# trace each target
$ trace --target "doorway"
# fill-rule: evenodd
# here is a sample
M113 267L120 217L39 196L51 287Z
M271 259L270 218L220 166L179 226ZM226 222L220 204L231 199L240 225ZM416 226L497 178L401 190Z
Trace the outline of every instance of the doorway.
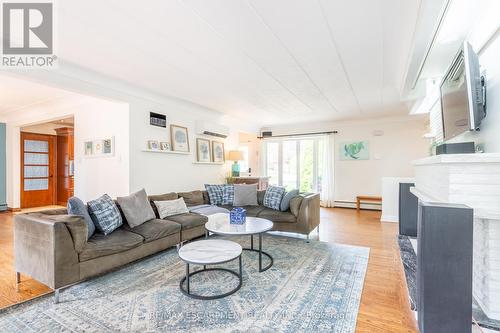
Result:
M21 196L20 200L21 208L31 208L56 205L66 206L68 200L74 193L74 149L73 118L69 118L46 123L21 128L21 140L20 144L21 152Z

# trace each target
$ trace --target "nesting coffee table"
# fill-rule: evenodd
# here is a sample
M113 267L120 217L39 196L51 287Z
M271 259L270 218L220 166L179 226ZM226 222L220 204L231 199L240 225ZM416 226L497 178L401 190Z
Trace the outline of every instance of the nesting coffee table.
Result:
M273 264L273 257L262 249L262 235L266 232L272 230L273 226L273 222L269 220L257 217L247 217L245 223L240 225L238 224L231 224L229 218L229 214L223 213L208 215L208 221L205 225L206 231L206 237L207 239L210 233L228 236L239 236L250 235L251 239L251 244L250 248L243 248L243 250L249 251L258 252L259 256L259 273L268 270ZM270 260L267 266L263 267L262 262L262 256L264 255ZM258 235L258 249L254 249L254 235Z
M240 289L242 285L242 261L241 257L242 251L242 247L237 243L226 240L200 240L184 245L179 249L178 254L182 261L186 262L186 275L181 280L179 286L181 291L186 295L192 298L204 300L210 300L222 298L231 295ZM239 281L238 285L233 289L223 294L210 296L205 296L192 293L190 289L190 278L194 275L207 271L223 271L228 272L238 277ZM239 273L226 268L216 267L208 268L205 266L226 263L237 259L239 260ZM190 265L202 265L204 268L193 272L190 272Z

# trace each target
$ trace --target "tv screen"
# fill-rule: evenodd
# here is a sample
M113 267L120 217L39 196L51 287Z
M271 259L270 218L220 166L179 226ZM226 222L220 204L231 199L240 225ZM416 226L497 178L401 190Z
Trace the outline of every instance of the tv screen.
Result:
M465 74L465 69L462 52L459 57L443 81L441 87L441 101L443 116L443 127L445 140L450 139L468 130L469 130L470 117L467 93L467 88Z
M478 130L481 122L485 115L485 107L483 101L483 82L480 75L479 61L477 56L472 49L471 45L465 42L463 49L460 50L446 74L440 86L443 124L443 129L444 139L448 140L460 134L469 130Z

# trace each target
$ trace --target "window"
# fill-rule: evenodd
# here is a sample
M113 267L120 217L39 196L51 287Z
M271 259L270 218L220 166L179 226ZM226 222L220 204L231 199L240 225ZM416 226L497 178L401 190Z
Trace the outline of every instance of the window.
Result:
M298 189L303 192L319 192L321 189L321 179L323 160L323 140L320 136L315 138L295 139L287 139L279 141L264 141L265 158L264 169L266 176L270 177L269 184L284 186L287 190Z
M269 180L271 184L281 184L280 177L280 162L279 155L281 143L275 142L269 142L266 146L266 175L271 178Z
M239 146L238 150L242 151L244 160L240 161L239 160L240 170L242 172L249 172L249 149L248 145L243 145Z

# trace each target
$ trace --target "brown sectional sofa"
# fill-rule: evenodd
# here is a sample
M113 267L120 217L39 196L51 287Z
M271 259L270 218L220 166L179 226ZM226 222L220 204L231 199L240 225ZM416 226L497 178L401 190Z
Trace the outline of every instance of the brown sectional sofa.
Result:
M205 234L205 223L209 220L206 216L193 213L180 214L160 220L153 201L177 199L180 195L189 206L209 203L206 191L194 191L182 193L171 193L149 197L157 218L130 229L122 213L124 221L123 226L108 235L97 233L87 240L87 226L82 217L67 214L66 209L56 209L34 213L20 214L14 217L14 263L19 283L19 273L26 274L56 290L56 303L59 289L111 270ZM308 234L319 225L319 194L301 194L291 199L289 211L283 212L273 210L262 206L264 191L259 191L258 196L259 206L246 206L247 216L256 216L265 218L274 222L273 230Z

